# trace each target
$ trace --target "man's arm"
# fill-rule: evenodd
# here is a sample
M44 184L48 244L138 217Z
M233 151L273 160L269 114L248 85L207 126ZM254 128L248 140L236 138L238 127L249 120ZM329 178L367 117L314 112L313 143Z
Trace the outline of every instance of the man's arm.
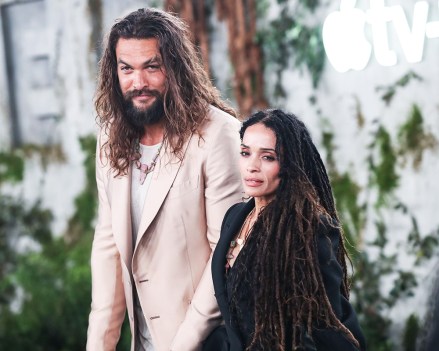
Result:
M116 349L116 345L119 339L121 326L124 318L126 307L122 280L122 276L120 259L112 231L111 220L111 209L106 189L106 185L109 176L108 171L108 167L104 167L101 156L101 139L99 138L97 143L96 162L96 176L99 202L98 217L93 243L91 257L92 283L92 300L87 337L87 351L107 351Z
M212 135L206 135L206 142L210 145L208 149L208 156L205 168L205 206L207 226L207 238L212 250L216 247L219 237L221 224L225 213L229 207L241 200L242 192L238 166L239 146L239 122L235 119L232 123L225 123ZM197 351L201 349L202 342L215 327L221 323L221 317L214 293L211 269L211 256L207 263L183 322L179 328L171 346L172 351Z

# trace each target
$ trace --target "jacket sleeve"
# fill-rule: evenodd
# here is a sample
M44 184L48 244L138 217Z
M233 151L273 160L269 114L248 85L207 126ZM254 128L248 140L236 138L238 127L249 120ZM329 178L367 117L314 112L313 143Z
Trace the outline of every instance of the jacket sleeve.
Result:
M232 205L240 201L242 194L241 184L238 167L239 145L239 122L234 119L219 126L212 134L208 134L203 137L208 145L204 172L205 186L205 211L207 227L206 237L213 251L218 241L222 221L227 209ZM201 350L202 343L213 329L221 323L221 317L214 293L211 270L212 253L203 273L185 317L176 334L171 345L171 351L196 351Z
M92 287L92 299L91 310L87 335L87 351L106 351L115 350L120 336L121 326L123 322L126 308L124 292L122 282L121 262L112 231L111 220L111 207L107 193L109 169L102 161L101 148L101 138L98 137L96 157L96 177L99 203L97 225L96 225L91 255Z
M328 224L322 224L319 230L317 244L319 264L326 292L334 312L339 320L349 329L360 344L360 351L365 351L365 341L355 312L349 301L342 295L340 289L343 277L343 272L341 267L336 258L336 253L338 249L341 235L339 229ZM323 328L325 329L313 329L313 338L318 350L357 351L358 349L341 332L331 329Z

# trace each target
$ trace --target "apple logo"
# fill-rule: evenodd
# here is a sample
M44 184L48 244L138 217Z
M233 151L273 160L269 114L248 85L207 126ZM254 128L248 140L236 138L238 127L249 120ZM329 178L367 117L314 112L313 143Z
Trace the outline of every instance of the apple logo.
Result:
M366 14L361 10L355 8L356 0L342 0L340 6L340 11L336 11L329 14L324 21L322 31L323 44L328 58L333 67L340 72L346 72L349 70L361 70L365 68L371 56L372 46L365 37Z

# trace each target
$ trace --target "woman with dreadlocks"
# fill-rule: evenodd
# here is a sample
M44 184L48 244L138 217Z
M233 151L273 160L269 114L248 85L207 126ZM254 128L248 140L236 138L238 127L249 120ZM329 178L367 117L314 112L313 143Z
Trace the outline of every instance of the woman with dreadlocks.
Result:
M365 350L365 341L354 311L348 300L349 294L346 259L347 254L330 184L325 167L306 127L297 117L279 110L267 110L256 113L243 123L240 133L241 143L240 169L245 193L251 197L248 202L236 204L229 209L223 221L220 240L213 255L212 272L216 297L226 325L210 335L226 336L220 350L269 350L284 351L297 350L340 351Z

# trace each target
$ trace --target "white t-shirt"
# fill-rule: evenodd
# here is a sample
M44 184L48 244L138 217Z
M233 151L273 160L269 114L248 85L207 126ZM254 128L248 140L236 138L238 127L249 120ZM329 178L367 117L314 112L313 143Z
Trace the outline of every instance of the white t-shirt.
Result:
M142 185L140 181L141 172L134 163L132 166L131 193L131 212L132 230L133 248L136 242L141 219L147 193L150 185L153 171L146 176L146 178ZM135 351L154 351L149 331L141 308L136 289L134 289L134 305L137 329L135 332ZM150 146L139 144L141 156L139 161L144 164L150 165L162 143Z

